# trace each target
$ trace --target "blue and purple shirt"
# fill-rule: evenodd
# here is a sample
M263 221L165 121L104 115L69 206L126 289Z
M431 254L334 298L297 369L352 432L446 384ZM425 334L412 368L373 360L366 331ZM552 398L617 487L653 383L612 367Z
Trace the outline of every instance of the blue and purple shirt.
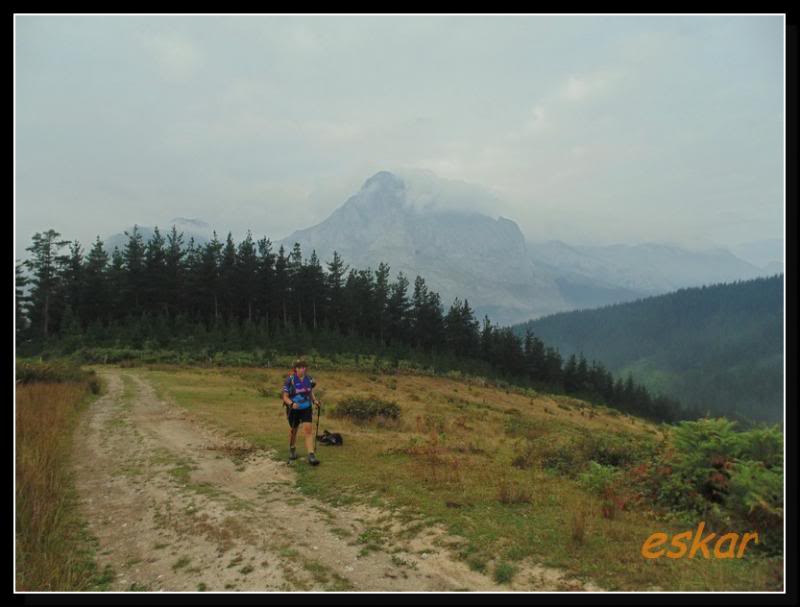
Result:
M298 409L308 409L312 404L310 396L312 388L311 379L307 374L301 380L296 373L292 373L286 379L283 386L283 391L289 395L292 401L298 404ZM294 390L292 390L292 379L294 379Z

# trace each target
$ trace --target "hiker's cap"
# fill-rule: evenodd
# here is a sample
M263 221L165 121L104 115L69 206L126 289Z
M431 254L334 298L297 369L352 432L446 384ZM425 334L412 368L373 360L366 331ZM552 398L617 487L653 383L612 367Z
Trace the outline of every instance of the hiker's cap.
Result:
M307 366L306 360L303 358L299 358L294 361L294 367L295 369L300 368L306 368Z

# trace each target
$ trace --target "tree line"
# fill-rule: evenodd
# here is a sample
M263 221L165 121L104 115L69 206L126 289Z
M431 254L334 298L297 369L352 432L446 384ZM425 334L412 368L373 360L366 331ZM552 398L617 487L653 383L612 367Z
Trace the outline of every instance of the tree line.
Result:
M213 347L247 347L272 342L287 347L287 336L304 336L299 345L341 352L345 348L365 348L399 357L438 356L460 361L466 369L473 362L512 382L579 396L651 419L667 421L700 416L697 411L684 410L677 401L650 393L631 379L615 378L602 364L573 354L566 360L529 330L520 338L510 328L494 325L486 315L479 323L467 299L456 298L446 311L438 293L429 288L422 277L416 276L413 283L400 271L392 281L388 264L380 262L376 270L350 268L336 251L324 265L314 251L305 259L297 242L289 252L281 245L276 252L269 238L254 240L250 231L238 245L229 234L223 243L215 233L208 243L187 242L174 226L165 236L156 228L146 243L135 226L122 250L116 246L109 256L99 236L87 253L79 242L63 240L54 229L33 235L29 259L16 267L16 315L17 343L38 352L69 334L84 344L140 345L143 334L160 344L210 342Z

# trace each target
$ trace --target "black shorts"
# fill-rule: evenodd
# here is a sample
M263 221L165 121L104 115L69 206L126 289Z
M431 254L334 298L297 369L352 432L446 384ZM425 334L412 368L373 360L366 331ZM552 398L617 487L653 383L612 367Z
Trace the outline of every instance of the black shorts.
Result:
M301 422L305 422L312 423L312 406L305 409L289 409L287 406L287 419L291 428L297 428Z

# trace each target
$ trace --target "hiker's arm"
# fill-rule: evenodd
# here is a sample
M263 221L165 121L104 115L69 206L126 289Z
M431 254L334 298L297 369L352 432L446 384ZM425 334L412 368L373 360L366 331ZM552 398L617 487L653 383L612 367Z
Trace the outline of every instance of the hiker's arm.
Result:
M285 405L289 406L291 408L296 408L296 403L294 403L290 398L289 399L288 390L285 384L282 390L282 399Z

